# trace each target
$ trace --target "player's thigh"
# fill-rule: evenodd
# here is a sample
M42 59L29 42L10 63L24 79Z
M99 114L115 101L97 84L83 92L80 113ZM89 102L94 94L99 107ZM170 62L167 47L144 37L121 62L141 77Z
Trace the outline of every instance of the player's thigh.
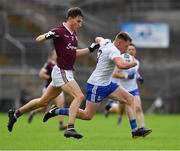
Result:
M55 104L59 107L63 107L64 105L64 100L65 102L64 97L64 93L62 91L61 94L58 95L54 100L54 104Z
M51 85L49 85L45 92L43 94L41 98L41 101L49 103L51 101L59 95L62 91L63 90L59 87L55 87Z
M70 81L62 86L62 88L61 86L62 90L66 92L74 97L81 96L79 95L84 96L79 86L75 80L72 80Z
M86 101L86 104L85 111L88 115L92 117L97 111L99 107L100 103L96 103L88 101Z
M111 94L107 97L118 101L122 101L126 103L130 103L129 100L131 100L132 96L133 97L128 91L121 87L118 87L116 90L111 93Z

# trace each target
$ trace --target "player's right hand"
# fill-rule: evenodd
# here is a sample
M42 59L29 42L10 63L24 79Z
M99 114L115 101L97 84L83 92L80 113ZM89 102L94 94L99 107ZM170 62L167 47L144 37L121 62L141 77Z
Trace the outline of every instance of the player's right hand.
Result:
M128 74L128 79L134 79L135 75L133 72L132 74Z

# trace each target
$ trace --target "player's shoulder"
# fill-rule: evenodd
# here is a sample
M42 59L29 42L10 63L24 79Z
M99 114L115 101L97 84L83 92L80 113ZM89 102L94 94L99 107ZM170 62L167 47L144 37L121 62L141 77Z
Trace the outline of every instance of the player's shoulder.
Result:
M59 26L52 28L51 31L58 32L65 32L66 29L65 28L63 25L59 25Z
M102 39L100 42L100 46L106 45L110 43L112 43L110 39Z
M109 50L113 48L113 44L111 40L109 39L103 39L100 43L100 48L101 50L105 50L108 51L106 50L111 51Z

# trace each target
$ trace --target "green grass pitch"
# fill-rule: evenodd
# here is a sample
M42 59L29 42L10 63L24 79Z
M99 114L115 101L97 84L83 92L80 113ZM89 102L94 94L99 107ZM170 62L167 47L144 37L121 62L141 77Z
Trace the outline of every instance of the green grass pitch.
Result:
M131 133L130 128L127 116L123 116L123 120L121 125L117 125L117 115L112 114L107 118L104 117L103 114L98 114L90 121L76 120L76 130L85 136L79 140L71 138L64 138L63 132L58 130L57 118L51 119L46 123L42 122L43 114L36 115L31 124L27 124L27 115L22 116L14 126L13 132L9 133L6 127L8 118L7 119L7 114L0 114L0 150L180 150L180 115L151 115L145 116L146 123L147 127L151 127L153 131L150 135L145 138L131 139ZM67 116L65 120L67 123Z

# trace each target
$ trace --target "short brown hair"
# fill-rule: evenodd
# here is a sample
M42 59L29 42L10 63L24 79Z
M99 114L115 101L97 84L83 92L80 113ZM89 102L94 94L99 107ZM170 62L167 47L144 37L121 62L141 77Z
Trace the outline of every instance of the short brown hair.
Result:
M130 46L136 47L137 46L133 43L130 43L129 47Z
M125 41L129 41L132 42L132 39L127 32L119 32L116 36L116 38L121 39Z
M81 9L78 7L73 7L69 9L68 9L67 13L66 18L67 19L70 17L74 18L78 16L84 17L83 16Z

